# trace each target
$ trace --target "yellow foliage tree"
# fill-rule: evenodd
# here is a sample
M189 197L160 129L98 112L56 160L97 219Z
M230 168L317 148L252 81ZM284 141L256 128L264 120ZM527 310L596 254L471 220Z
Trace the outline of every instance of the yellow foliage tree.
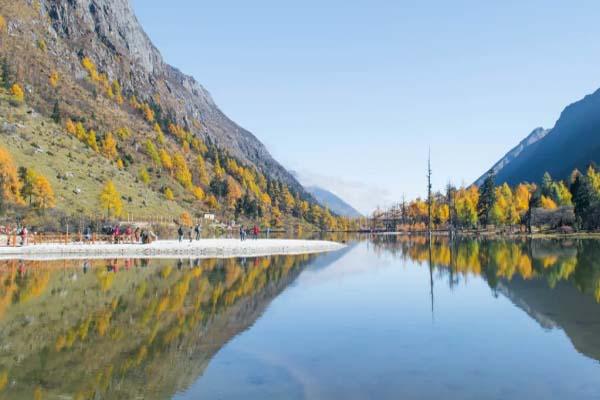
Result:
M219 204L215 196L211 194L207 199L206 202L207 206L212 209L215 210L219 208Z
M82 141L88 137L87 132L85 128L81 122L76 123L75 136Z
M102 143L102 154L106 157L112 160L113 159L117 156L117 152L116 141L112 133L108 132L105 136Z
M206 164L202 156L199 155L197 158L198 180L204 185L208 185L209 183L209 178L208 173L206 168Z
M167 151L163 149L161 149L159 153L160 157L160 160L163 167L170 172L172 172L173 168L173 162L171 157Z
M21 184L18 178L18 173L12 157L6 149L0 147L0 188L2 196L4 200L18 204L22 204L24 203L20 193Z
M93 82L99 81L99 75L96 69L96 67L92 60L88 57L84 57L81 62L84 69L87 71L90 78Z
M183 155L179 153L177 153L174 158L173 165L175 172L175 176L179 183L186 188L191 188L192 184L192 176L190 171L187 165L187 163Z
M119 194L113 182L110 180L106 182L106 183L100 194L100 203L102 207L107 210L108 217L112 216L111 215L111 211L114 216L120 216L122 212L122 202Z
M6 20L4 17L5 16L0 15L0 34L2 34L6 33L7 29L7 25Z
M69 134L76 135L76 126L71 119L69 119L66 121L65 128Z
M139 174L140 181L144 183L145 184L149 184L150 180L150 176L146 168L141 168Z
M33 195L35 199L34 206L39 209L43 210L54 207L56 203L55 202L55 197L54 192L50 183L47 178L42 175L38 174L35 179L33 187Z
M91 148L96 152L100 151L99 150L97 143L96 134L94 130L90 130L87 135L86 142L90 148Z
M25 95L23 90L19 84L16 83L12 85L11 90L11 94L15 100L19 102L23 102L24 101L24 97Z
M205 198L205 194L204 190L200 187L196 186L194 186L192 190L192 193L197 200L201 201Z
M227 204L229 208L234 208L238 199L242 197L242 189L238 183L231 176L227 176Z
M221 179L224 177L225 171L222 167L218 156L217 154L216 159L213 167L213 171L216 178Z
M52 71L49 76L49 83L51 87L55 88L58 86L59 80L59 75L57 71Z
M186 211L184 211L180 216L179 218L180 222L183 226L190 227L193 225L193 221L191 215Z
M551 198L544 196L541 197L541 202L542 208L547 209L551 209L549 210L555 209L557 208L557 204Z
M168 200L174 200L174 194L170 188L166 188L164 191L165 198Z

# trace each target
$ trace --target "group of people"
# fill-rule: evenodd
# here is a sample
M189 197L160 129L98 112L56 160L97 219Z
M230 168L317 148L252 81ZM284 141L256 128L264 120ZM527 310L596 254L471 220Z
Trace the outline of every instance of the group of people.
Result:
M29 235L30 233L26 226L17 225L15 226L8 225L4 226L0 226L0 235L5 235L6 239L6 245L9 246L12 244L17 245L16 238L17 236L20 240L20 244L23 246L28 244Z
M118 244L124 243L139 244L139 243L148 244L158 239L157 235L151 229L143 229L138 226L134 228L129 225L123 228L119 225L105 227L102 232L111 237L111 243ZM92 227L89 226L84 229L84 241L92 241Z
M179 225L178 230L178 236L179 242L182 242L184 238L185 232L187 229L187 234L190 242L191 242L195 239L197 241L201 239L202 227L200 224L196 224L193 228L188 228L184 229L183 225Z
M250 235L252 239L257 240L260 235L261 231L258 225L255 224L252 228L246 229L245 229L243 225L240 225L240 229L239 232L240 236L240 240L243 241L247 240L247 237ZM268 239L270 232L270 228L267 228L266 234Z

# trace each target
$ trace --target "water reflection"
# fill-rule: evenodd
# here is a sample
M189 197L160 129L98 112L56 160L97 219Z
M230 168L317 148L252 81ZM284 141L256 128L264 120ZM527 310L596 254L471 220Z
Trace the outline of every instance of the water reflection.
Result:
M440 268L440 273L447 274L449 285L457 284L461 279L470 275L483 276L491 287L495 289L500 279L511 281L515 276L525 280L544 279L550 288L554 288L560 281L569 281L580 291L594 297L600 303L600 242L595 240L544 240L518 239L512 240L460 239L451 241L446 238L433 238L430 243L424 236L374 236L372 240L375 250L389 252L399 257L422 263L428 263L435 268Z
M237 259L178 260L128 260L27 262L17 261L1 262L0 268L0 399L61 398L87 399L92 398L129 399L134 398L168 398L194 381L202 372L213 354L232 337L252 324L268 304L300 271L314 257L306 255Z
M460 239L452 241L442 237L434 238L429 242L424 236L376 236L371 239L376 252L391 253L395 256L428 266L438 282L445 282L451 288L468 281L471 276L483 277L496 296L504 295L546 329L557 328L563 329L577 350L588 357L600 360L600 279L600 241L588 239L571 239L567 240L551 239ZM432 295L431 303L434 308L434 284L433 279L431 283Z

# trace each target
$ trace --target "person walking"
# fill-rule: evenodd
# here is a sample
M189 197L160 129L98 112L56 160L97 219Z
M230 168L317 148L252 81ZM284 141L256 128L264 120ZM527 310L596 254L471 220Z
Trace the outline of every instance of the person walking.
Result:
M200 224L198 223L195 227L194 229L195 233L195 237L196 241L199 241L201 237L201 232L202 228Z
M26 227L24 226L23 226L20 233L21 237L21 242L22 246L26 246L27 244L27 238L28 232Z
M188 231L189 242L192 243L193 239L193 229L190 227Z
M240 225L239 232L241 242L242 241L244 241L245 237L245 233L243 225Z
M139 226L135 228L134 235L135 243L139 243L140 241L140 228Z
M183 229L183 228L180 224L177 232L178 232L179 243L180 242L182 242L184 234Z

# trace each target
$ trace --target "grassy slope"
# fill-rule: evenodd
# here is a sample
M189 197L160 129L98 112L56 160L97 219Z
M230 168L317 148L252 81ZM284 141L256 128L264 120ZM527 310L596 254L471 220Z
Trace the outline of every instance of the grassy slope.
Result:
M123 198L124 211L146 217L155 215L178 216L184 211L176 202L166 200L162 194L155 192L139 181L133 174L136 170L126 171L119 170L114 163L95 153L87 146L65 132L63 128L52 121L35 113L28 114L29 108L25 106L13 107L8 103L6 95L0 95L0 128L6 123L10 126L17 123L16 134L0 129L0 144L10 152L18 165L31 168L45 175L50 181L55 191L57 202L57 207L71 214L76 213L87 215L92 215L99 212L99 195L105 181L112 179ZM66 180L57 178L69 172L74 175ZM78 188L82 191L78 194L74 192ZM43 150L38 152L36 145ZM132 201L127 201L130 196Z

